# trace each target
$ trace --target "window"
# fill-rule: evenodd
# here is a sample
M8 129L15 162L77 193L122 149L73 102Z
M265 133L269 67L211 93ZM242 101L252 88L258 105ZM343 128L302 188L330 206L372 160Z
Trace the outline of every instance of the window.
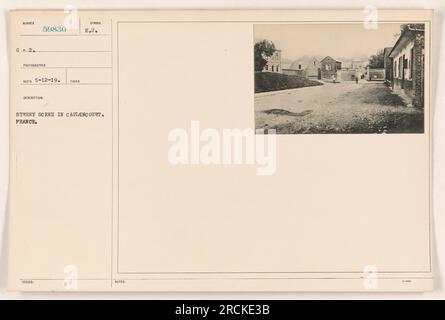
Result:
M299 64L299 69L301 69L301 64Z
M403 67L403 62L402 57L403 56L399 57L399 61L398 63L399 67L398 74L399 78L402 78L403 72L404 72Z
M411 71L410 73L411 67L411 63L410 59L407 59L407 64L408 74L408 78L411 78Z
M397 61L398 60L394 61L394 77L397 77L398 76L397 72L398 70L397 65Z
M410 55L411 60L410 71L410 77L412 80L413 76L413 69L414 53L414 46L411 50Z
M274 72L274 66L272 65L271 69L272 67L272 70L270 71Z

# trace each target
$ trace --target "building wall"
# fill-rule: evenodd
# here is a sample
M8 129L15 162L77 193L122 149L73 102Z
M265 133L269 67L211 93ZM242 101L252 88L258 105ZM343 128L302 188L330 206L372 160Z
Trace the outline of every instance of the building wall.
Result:
M405 94L409 97L413 99L414 98L414 94L413 90L414 84L412 80L409 80L405 79L403 85L404 89L403 90ZM395 88L399 90L401 89L402 84L402 80L397 78L396 77L393 81L394 85Z
M267 62L267 63L263 69L263 72L273 72L282 73L281 56L281 50L276 50L272 56L266 58Z
M384 49L384 60L385 78L385 82L389 85L391 84L393 72L393 62L391 57L389 57L389 55L390 51L391 53L392 47L388 47Z
M424 54L425 56L424 47L424 34L417 34L415 40L415 44L413 50L414 58L413 56L412 62L413 74L412 78L413 82L413 86L412 90L414 94L413 105L417 107L424 107Z
M419 107L423 107L424 103L424 37L422 33L417 33L412 40L407 43L398 54L393 57L392 68L393 79L392 81L393 89L402 90L407 96L411 98L414 106Z
M330 57L325 57L321 62L321 72L322 78L332 78L333 75L337 76L337 70L341 70L341 62L339 62Z
M297 60L292 63L289 69L298 70L304 70L306 77L311 77L318 78L318 71L321 67L320 62L315 58L309 59L311 58L307 58L305 59Z
M308 77L318 77L319 72L318 71L321 67L321 66L320 62L316 61L312 61L312 63L309 63L306 68L306 73Z
M394 67L393 65L394 78L400 80L403 78L407 80L411 80L412 56L412 50L414 46L414 41L410 41L408 45L403 48L400 53L394 56L393 61ZM402 82L397 82L400 83Z
M357 71L352 69L348 69L348 70L343 69L337 71L337 79L340 81L355 81L355 80L357 76Z
M372 69L368 67L367 69L366 80L371 81L384 81L385 79L385 70L384 68Z
M342 67L342 63L338 61L336 61L335 65L337 70L341 70Z
M388 63L385 67L385 82L387 85L391 85L392 73L393 75L392 59L390 58L388 58Z

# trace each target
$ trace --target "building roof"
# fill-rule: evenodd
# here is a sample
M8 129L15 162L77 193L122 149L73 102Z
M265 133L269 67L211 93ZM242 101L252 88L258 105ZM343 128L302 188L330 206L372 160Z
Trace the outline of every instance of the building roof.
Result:
M298 69L298 65L302 65L302 67L306 67L313 64L315 61L317 65L320 61L317 58L313 57L302 57L302 58L295 60L290 64L289 68L292 69Z
M323 61L329 59L333 60L333 61L341 63L340 62L342 61L339 61L329 56L327 56L320 61Z
M405 24L401 26L401 34L392 48L388 55L389 57L393 58L413 37L416 34L420 33L424 33L425 25L423 24Z

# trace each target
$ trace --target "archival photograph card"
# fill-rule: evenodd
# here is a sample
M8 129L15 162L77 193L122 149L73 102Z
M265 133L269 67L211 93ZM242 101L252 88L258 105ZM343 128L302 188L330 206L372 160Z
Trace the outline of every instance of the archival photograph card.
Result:
M15 291L425 291L433 289L431 214L431 82L432 10L423 10L331 10L180 10L176 11L48 10L15 10L10 12L10 112L9 289Z

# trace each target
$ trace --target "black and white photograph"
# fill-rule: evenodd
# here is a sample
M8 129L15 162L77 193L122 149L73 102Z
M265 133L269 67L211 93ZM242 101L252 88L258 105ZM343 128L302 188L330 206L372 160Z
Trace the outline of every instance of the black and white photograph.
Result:
M368 26L363 23L318 23L316 24L258 24L254 26L255 126L257 130L266 130L274 129L277 134L325 134L346 133L355 134L378 133L424 133L425 83L425 24L417 23L379 23L373 26Z

